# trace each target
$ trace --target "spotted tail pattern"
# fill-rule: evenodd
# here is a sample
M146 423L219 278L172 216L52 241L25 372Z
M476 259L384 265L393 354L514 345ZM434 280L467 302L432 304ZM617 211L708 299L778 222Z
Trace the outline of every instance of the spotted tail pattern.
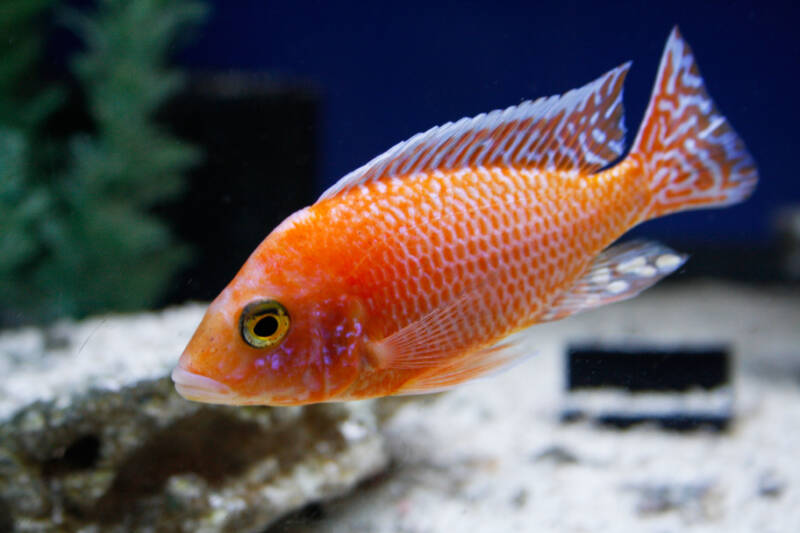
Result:
M643 214L642 221L674 212L704 207L720 207L741 202L751 194L758 180L756 165L743 143L724 116L720 114L706 90L691 50L675 28L670 36L663 55L652 97L641 128L631 151L631 158L640 160L646 174L651 177L651 203Z

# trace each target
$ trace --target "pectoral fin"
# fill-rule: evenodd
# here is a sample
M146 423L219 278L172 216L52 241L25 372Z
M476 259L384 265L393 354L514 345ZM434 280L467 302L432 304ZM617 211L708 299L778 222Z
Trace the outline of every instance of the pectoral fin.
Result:
M443 391L465 382L504 371L537 353L532 343L531 327L522 331L507 337L495 344L464 355L445 366L433 369L421 376L405 384L397 393L402 394L424 394Z

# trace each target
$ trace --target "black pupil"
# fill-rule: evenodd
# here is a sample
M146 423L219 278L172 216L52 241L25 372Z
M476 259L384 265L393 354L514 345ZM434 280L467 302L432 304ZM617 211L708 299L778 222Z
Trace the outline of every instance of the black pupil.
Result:
M269 337L275 334L278 329L278 321L276 317L270 314L262 317L257 321L252 331L259 337Z

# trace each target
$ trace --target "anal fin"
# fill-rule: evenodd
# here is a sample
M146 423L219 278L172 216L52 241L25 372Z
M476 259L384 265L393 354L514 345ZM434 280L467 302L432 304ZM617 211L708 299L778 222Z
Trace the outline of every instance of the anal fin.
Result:
M631 298L673 272L685 263L687 256L676 252L659 243L636 240L612 246L602 252L582 277L578 279L574 286L556 300L549 311L542 317L541 321L552 321L604 305Z

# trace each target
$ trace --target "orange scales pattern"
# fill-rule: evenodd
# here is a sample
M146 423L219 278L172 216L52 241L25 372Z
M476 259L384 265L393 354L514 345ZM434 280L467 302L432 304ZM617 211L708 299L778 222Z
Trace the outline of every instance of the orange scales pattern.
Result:
M458 332L429 343L427 354L451 352L488 345L516 330L536 322L555 297L580 275L594 256L627 229L638 205L646 205L631 190L641 190L640 175L628 165L576 180L562 172L540 172L522 169L484 168L368 183L338 198L336 202L321 202L308 210L315 232L324 231L330 257L319 258L344 285L336 289L356 294L366 305L366 333L370 339L381 339L453 301L460 316ZM397 369L400 381L428 373L431 369L411 361ZM301 233L309 230L301 222L294 230ZM425 351L418 351L416 361L424 361ZM352 254L341 255L342 249L352 249Z

